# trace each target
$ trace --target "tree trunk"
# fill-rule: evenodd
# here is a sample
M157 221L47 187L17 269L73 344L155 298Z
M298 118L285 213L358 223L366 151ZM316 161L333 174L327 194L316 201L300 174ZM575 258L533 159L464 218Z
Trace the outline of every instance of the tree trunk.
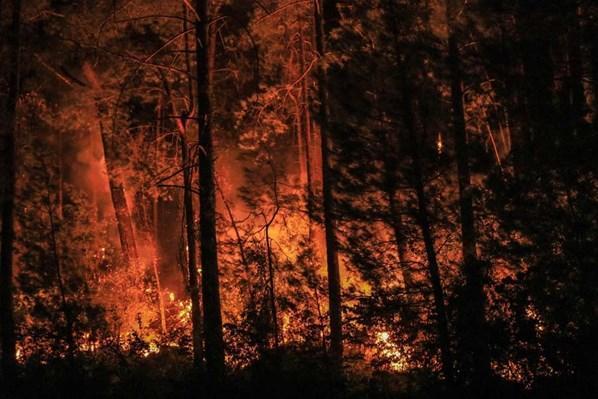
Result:
M126 263L134 265L138 265L139 259L135 239L131 215L126 200L124 185L122 179L113 166L114 157L112 144L104 127L102 122L103 106L100 102L100 98L96 98L96 105L98 113L100 132L111 195L113 206L115 213L123 257ZM86 77L91 88L98 93L102 90L98 77L92 67L89 63L85 63L83 67L83 72Z
M554 67L551 55L551 42L556 41L553 34L553 30L547 26L546 10L540 2L522 2L518 3L517 16L518 35L521 43L520 53L523 67L523 76L522 80L528 120L529 134L529 148L525 151L536 161L552 157L558 138L558 121L553 99L554 95Z
M320 127L321 143L323 199L323 215L325 235L327 263L330 329L331 337L330 352L334 365L340 369L342 362L343 349L342 330L342 307L340 273L337 244L336 229L336 222L333 212L333 185L330 150L329 125L329 119L330 113L328 93L328 78L324 67L321 61L318 74L320 109ZM314 7L315 12L316 42L318 53L322 60L326 55L326 44L328 33L330 29L330 23L326 20L329 15L325 12L336 6L335 2L328 0L315 0Z
M188 144L188 130L187 121L176 105L168 80L164 74L160 72L165 90L171 107L172 113L176 119L181 147L181 151L184 193L183 198L183 203L185 219L185 230L187 245L187 272L188 286L191 303L193 362L194 368L201 373L203 369L203 331L201 305L201 299L199 283L195 226L195 214L193 198L193 176L195 168L194 164L195 160ZM186 70L189 75L191 74L191 64L189 54L190 48L188 34L185 33L184 38ZM184 16L183 27L184 32L188 31L187 21L188 15L187 6L183 4L183 12ZM192 79L187 78L189 98L193 99L193 86ZM186 111L186 115L190 115L192 111L192 103Z
M590 54L590 63L591 75L593 99L592 101L593 111L593 124L596 129L598 126L598 22L594 19L587 28L589 40Z
M52 257L56 275L56 279L61 301L61 306L65 321L65 339L67 346L67 355L70 361L72 359L76 348L73 327L74 322L70 304L68 300L62 272L62 266L61 257L58 244L57 231L54 214L54 208L52 205L52 200L50 194L50 178L47 174L47 188L48 192L46 197L47 203L47 209L50 226L50 243L52 251Z
M521 47L518 35L518 27L519 22L517 17L513 17L513 32L510 32L508 24L509 19L506 15L500 18L501 42L501 57L504 63L503 69L504 89L503 95L506 109L506 120L510 143L512 164L515 176L518 176L525 171L525 165L529 161L530 135L524 96L523 67L521 63Z
M445 305L445 296L439 269L434 242L434 237L428 211L428 200L425 192L423 168L418 142L414 105L410 97L414 94L410 86L405 79L402 90L402 111L403 122L408 135L408 146L411 154L413 170L413 179L412 184L415 189L418 209L417 214L418 223L422 233L432 289L438 338L441 355L442 370L447 381L452 382L454 376L453 367L453 361L450 346L450 338Z
M196 23L197 87L197 99L200 151L199 179L200 193L200 231L202 275L202 290L207 380L210 385L209 391L215 397L221 389L225 372L223 339L217 249L216 214L214 156L214 151L212 131L211 84L212 71L211 52L211 41L209 13L210 0L196 0L195 4L199 19Z
M167 330L166 310L160 274L160 268L159 233L160 229L159 214L159 192L151 197L151 221L148 225L148 230L151 230L151 235L153 238L153 246L154 252L152 262L152 267L158 295L158 302L160 318L161 331L164 336L167 334ZM161 119L163 107L163 97L160 96L157 107L156 118L156 123L154 127L154 146L153 150L154 154L154 170L158 170L158 166L160 162L161 153L160 148L160 136L162 124Z
M580 10L578 6L574 5L569 11L568 16L570 18L569 29L567 37L569 73L569 97L571 100L571 105L569 117L570 130L574 137L578 139L585 134L586 127L585 116L588 109L585 96L583 82L583 65L581 43Z
M434 246L434 239L427 209L427 200L423 184L423 177L419 160L414 162L415 176L415 186L418 205L418 219L424 243L433 295L436 318L437 331L441 355L442 367L443 374L450 384L454 377L452 356L450 346L450 338L448 324L448 320L445 308L445 295L442 285L436 253Z
M17 119L17 104L19 93L20 54L21 44L20 40L21 22L21 0L12 0L12 25L8 33L7 42L9 46L9 68L8 93L1 123L0 162L1 194L0 201L2 220L2 229L0 239L0 323L2 358L1 362L2 373L4 381L2 385L8 390L9 386L13 384L16 373L16 343L13 301L13 246L15 237L14 224L15 193L16 185L16 141Z
M490 362L487 345L485 338L485 321L484 310L485 306L484 279L484 273L482 266L477 257L476 244L477 237L475 227L467 138L464 110L461 65L458 41L454 18L456 14L456 7L455 0L448 0L446 15L449 33L449 47L448 62L450 70L452 114L452 125L455 141L458 172L459 196L463 256L465 280L464 295L462 304L463 330L458 333L465 346L472 373L472 382L475 387L483 388L490 373Z
M406 291L409 292L413 289L414 284L411 272L412 263L408 246L407 239L400 209L400 204L397 198L398 192L394 183L395 179L394 172L391 178L389 175L388 179L392 178L394 181L386 184L386 193L389 204L389 214L390 222L394 237L398 256L400 270L403 280L403 284Z
M304 149L304 165L307 201L307 210L308 212L310 237L313 237L313 227L312 223L313 217L313 205L314 205L312 161L311 123L312 121L309 106L309 97L308 82L309 74L306 74L301 83L301 90L300 101L301 99L299 122L301 139L300 137L301 144ZM299 37L300 43L300 73L304 75L306 66L305 53L305 40L303 32L303 27L301 24Z
M415 190L417 201L417 221L421 231L425 250L433 297L437 332L440 351L442 372L449 383L452 383L454 377L452 356L450 346L450 338L445 303L445 296L440 274L435 247L433 230L428 211L428 200L425 192L423 164L418 143L418 135L416 121L416 112L413 98L415 91L410 82L406 62L402 53L399 40L399 33L396 27L397 11L393 2L388 0L385 5L391 17L390 21L394 42L394 54L401 79L399 90L400 96L400 116L407 135L398 134L401 144L403 141L412 160L412 177L411 184ZM397 242L398 248L404 244Z
M397 174L399 167L399 159L400 155L398 139L397 135L386 134L383 139L389 148L383 155L384 180L383 185L383 190L388 203L388 224L392 230L396 247L399 264L399 268L402 276L404 289L408 292L413 288L413 279L411 273L412 262L410 255L405 228L401 211L400 200L398 199L399 193L398 178Z
M123 256L126 264L138 266L139 261L132 220L131 215L126 200L124 185L121 178L118 174L113 166L113 157L110 143L102 123L100 122L101 135L107 172L111 194L112 203L114 208Z
M272 322L274 341L274 348L279 349L279 338L278 315L276 301L276 294L274 274L274 268L271 244L271 240L269 232L270 228L270 223L267 223L265 227L265 236L267 257L268 275L268 287L270 304L270 308Z
M193 170L191 166L192 161L190 155L188 146L185 137L181 137L181 148L183 164L184 196L185 221L188 251L188 274L191 303L193 357L194 365L197 370L201 370L203 366L203 352L202 329L199 284L199 279L197 265L197 260L196 239L194 226L195 222L192 187Z
M152 261L152 269L154 276L158 297L159 312L160 316L161 331L163 335L166 335L167 331L166 311L160 275L159 266L158 243L158 234L159 228L158 219L158 198L154 197L152 200L152 211L153 227L154 255Z

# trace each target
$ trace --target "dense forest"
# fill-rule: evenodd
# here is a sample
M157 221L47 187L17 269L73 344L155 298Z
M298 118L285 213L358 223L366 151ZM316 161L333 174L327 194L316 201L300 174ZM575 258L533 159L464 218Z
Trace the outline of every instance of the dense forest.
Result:
M587 0L0 0L0 317L0 398L338 398L357 399L428 398L598 398L598 3Z

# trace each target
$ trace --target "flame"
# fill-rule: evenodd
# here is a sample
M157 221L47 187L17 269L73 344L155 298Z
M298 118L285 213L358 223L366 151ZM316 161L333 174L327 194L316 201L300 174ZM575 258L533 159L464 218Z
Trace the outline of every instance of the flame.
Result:
M381 331L376 333L375 342L378 352L379 357L387 361L392 370L398 372L405 372L410 368L409 361L405 347L401 347L391 339L391 334L386 331Z
M176 305L180 308L179 309L177 316L180 321L186 321L191 319L191 302L192 301L188 300L186 301L181 301Z
M157 354L160 352L160 348L158 346L155 342L150 342L148 348L144 350L143 349L142 356L147 358L148 357L152 354Z

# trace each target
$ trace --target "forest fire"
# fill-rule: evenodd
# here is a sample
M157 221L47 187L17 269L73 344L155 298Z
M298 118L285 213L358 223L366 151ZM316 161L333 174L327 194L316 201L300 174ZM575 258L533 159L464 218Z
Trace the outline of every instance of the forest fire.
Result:
M391 369L397 372L404 372L408 370L410 366L409 361L405 353L407 348L405 347L400 347L391 341L389 332L383 331L376 334L376 344L379 348L381 357L388 362Z
M0 0L0 197L0 398L298 398L590 398L598 396L598 169L598 6L589 1L403 0L154 0L42 1Z

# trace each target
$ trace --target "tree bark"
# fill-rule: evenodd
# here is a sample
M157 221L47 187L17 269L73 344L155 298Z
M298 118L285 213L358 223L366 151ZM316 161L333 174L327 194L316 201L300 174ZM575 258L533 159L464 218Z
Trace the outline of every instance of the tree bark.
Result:
M456 15L456 5L455 0L447 0L447 8L446 15L449 33L448 44L448 61L450 72L452 116L452 125L456 148L462 242L463 265L465 278L464 296L462 304L463 330L459 334L468 352L465 356L471 356L467 363L471 362L473 385L482 389L490 373L490 362L487 345L485 338L485 314L484 272L477 256L476 244L477 236L474 217L471 178L469 164L469 153L464 112L461 65L459 43L454 19Z
M110 140L102 122L102 117L104 108L99 97L96 97L96 105L98 114L101 139L102 143L107 173L113 206L115 213L123 257L126 263L138 266L139 260L135 239L131 215L126 200L124 185L122 178L117 172L113 164L114 158L112 142ZM89 63L85 63L83 67L83 72L87 79L91 89L98 93L102 90L97 74Z
M156 284L156 288L158 293L158 301L162 334L166 336L167 330L166 310L160 275L160 256L159 233L160 229L159 212L159 192L152 196L151 205L152 210L150 228L153 239L154 255L152 261L152 267ZM156 123L154 127L154 169L157 170L160 163L161 154L160 147L160 134L162 130L162 123L161 118L163 110L163 96L160 96L157 107L156 118Z
M222 324L217 246L215 186L215 167L212 125L212 113L211 98L212 82L211 41L209 13L210 0L196 0L195 4L199 19L196 22L196 34L197 44L196 48L197 64L197 100L200 150L199 171L200 201L200 231L202 275L202 290L207 380L210 386L209 391L214 397L221 391L225 372Z
M188 274L191 303L193 358L194 366L198 370L203 369L203 350L201 313L200 300L199 279L197 265L197 255L195 229L194 230L195 218L192 189L192 180L193 176L189 150L185 137L181 137L181 148L183 164L184 196L185 223L188 249Z
M342 328L342 306L340 272L337 244L337 230L333 207L333 183L330 150L329 125L330 112L328 90L328 82L327 73L321 61L318 76L320 108L319 115L321 142L323 203L323 215L325 234L328 281L329 311L331 340L330 341L330 353L334 365L340 369L342 362L343 349ZM314 4L315 18L316 44L318 53L322 61L326 55L326 44L331 24L327 19L329 10L335 8L335 2L328 0L315 0Z
M580 17L581 11L577 5L572 5L569 10L569 30L567 36L569 76L569 97L571 100L571 108L569 118L570 130L575 139L585 135L586 126L585 117L588 108L584 91L583 80L583 61L582 57Z
M400 210L399 202L396 197L397 195L397 191L393 189L387 190L387 195L389 203L389 215L395 241L399 263L400 272L403 279L403 284L404 288L408 293L413 289L414 285L412 274L411 272L412 262L405 232L405 228Z
M530 160L527 152L530 147L530 134L524 95L523 68L521 61L521 46L518 33L519 20L516 16L509 18L510 14L505 14L500 20L501 42L501 56L503 60L504 98L506 113L506 120L511 150L510 155L515 176L521 175L526 170L526 163ZM508 24L512 19L512 27Z
M131 214L126 201L124 185L121 178L116 171L113 165L113 156L110 143L102 123L100 121L100 128L105 160L111 195L112 202L115 213L122 251L125 262L130 265L138 265L139 261Z
M522 80L529 133L529 142L525 152L531 158L536 161L552 157L554 148L559 137L557 114L554 104L554 66L551 54L551 43L556 40L553 34L553 30L547 25L546 10L540 2L520 1L517 8L517 26L520 43L520 53L523 69Z
M412 160L413 174L412 184L415 190L417 199L417 219L423 238L433 296L437 332L441 356L442 370L446 379L451 383L454 377L453 362L450 346L450 337L445 304L445 296L440 274L435 247L433 230L428 211L428 200L425 192L423 166L418 142L414 105L410 97L413 91L405 79L402 88L402 111L403 122L408 135L409 149ZM404 73L402 75L407 78Z
M311 134L312 136L311 125L312 121L309 106L309 95L308 84L309 74L306 74L301 83L301 93L300 97L301 101L300 108L299 123L300 129L299 134L301 135L300 144L304 149L304 165L307 200L307 206L310 237L313 237L313 227L312 223L313 217L313 207L314 203L312 161L312 149ZM299 58L300 64L300 74L305 73L306 64L305 53L305 40L303 32L303 27L301 24L299 33L300 47L300 54Z
M394 42L394 54L401 79L399 88L400 102L400 114L406 135L398 134L400 141L405 142L406 148L412 160L412 174L411 184L415 190L417 201L417 221L423 238L434 304L436 327L440 351L442 372L450 385L454 377L453 364L453 359L450 347L450 337L445 302L445 295L441 279L434 241L433 229L428 211L428 200L425 192L423 162L420 151L417 128L415 104L413 98L416 92L410 83L405 56L402 52L399 40L399 33L396 27L397 11L393 2L388 0L385 5L391 17L390 21ZM400 248L403 244L399 242L396 244Z
M590 59L590 64L592 85L593 101L592 99L593 113L593 124L596 129L598 126L598 21L593 20L587 28L587 36L589 37Z
M167 330L166 311L160 275L159 266L158 243L158 233L159 229L158 220L158 198L156 197L152 199L152 215L154 231L153 232L154 250L155 252L152 261L152 269L154 276L158 297L158 302L160 318L161 330L162 334L166 336Z
M423 177L421 171L421 165L417 165L420 161L414 162L415 174L415 186L418 205L418 219L424 243L433 295L436 318L437 331L441 355L442 367L443 374L449 383L453 380L454 376L453 367L453 361L450 346L450 337L445 305L445 296L434 246L434 238L427 208L428 205L423 183Z
M13 246L15 238L14 223L14 217L16 182L16 141L17 119L17 104L19 93L20 56L21 42L21 0L12 0L12 25L8 33L7 41L9 46L9 68L8 91L6 102L3 112L0 148L0 178L2 178L0 203L2 218L2 229L0 239L0 325L2 355L1 366L4 381L2 385L8 390L13 383L16 375L16 343L13 298Z
M62 271L62 265L58 243L57 232L57 227L55 222L54 211L50 194L50 177L46 175L47 179L47 186L48 192L46 197L47 203L47 209L50 227L50 243L52 251L52 255L56 276L57 285L58 287L61 300L61 306L65 321L65 339L67 346L67 355L70 361L72 359L76 348L73 327L74 322L70 304L68 300Z
M265 229L265 237L268 272L268 288L273 332L274 342L274 348L278 350L279 346L279 339L278 314L276 302L276 294L274 270L273 258L271 244L271 240L269 232L270 228L270 223L267 222Z
M392 149L384 154L384 181L383 188L388 204L388 223L392 230L396 247L399 264L399 268L403 279L404 288L409 292L413 287L413 280L410 269L412 265L406 234L400 207L400 202L398 198L399 192L397 172L398 166L399 149L397 143L397 139L386 135L385 140Z
M186 233L188 250L187 255L189 290L191 301L192 335L193 351L193 363L196 370L202 373L204 364L203 328L197 257L197 243L195 229L195 211L194 207L192 186L193 182L193 172L195 169L192 165L195 161L191 155L190 149L188 145L188 132L186 122L181 120L179 124L181 136L181 145L184 188L184 205ZM188 33L184 35L185 56L185 63L188 74L191 74L190 49ZM187 32L187 23L188 13L187 6L183 4L184 14L183 30ZM189 98L193 100L193 86L192 79L187 78ZM178 114L173 98L171 98L171 104L176 116ZM192 112L193 104L190 107Z

